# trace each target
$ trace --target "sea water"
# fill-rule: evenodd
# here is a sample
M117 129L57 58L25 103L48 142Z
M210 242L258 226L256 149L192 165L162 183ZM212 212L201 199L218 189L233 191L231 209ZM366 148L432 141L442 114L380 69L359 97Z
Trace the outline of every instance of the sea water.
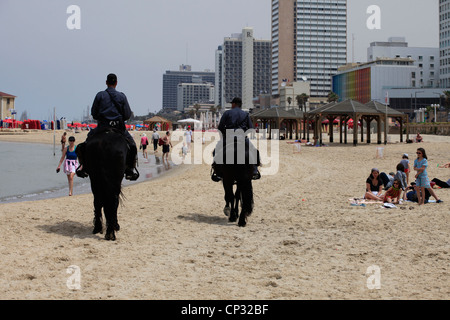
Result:
M63 170L62 164L60 173L56 173L56 169L62 156L60 145L55 150L54 145L2 142L0 140L0 203L6 203L47 199L68 196L69 190L67 177ZM123 184L125 186L142 182L157 177L167 171L158 157L150 154L146 160L139 153L139 164L138 169L140 173L139 179L133 183L124 179ZM91 192L89 178L82 179L75 176L74 181L74 195L89 193Z

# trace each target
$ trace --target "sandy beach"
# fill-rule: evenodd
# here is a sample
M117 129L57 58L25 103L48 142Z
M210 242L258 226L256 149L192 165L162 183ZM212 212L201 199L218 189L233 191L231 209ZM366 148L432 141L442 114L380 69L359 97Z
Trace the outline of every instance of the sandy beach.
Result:
M368 204L364 207L350 205L349 198L362 197L371 168L376 167L385 172L394 171L403 153L408 153L413 163L417 146L425 148L429 158L429 178L450 179L450 170L437 167L450 161L450 137L425 135L423 144L395 143L400 137L392 135L390 144L384 147L383 158L376 158L378 144L362 144L358 146L333 144L320 148L303 146L298 154L292 144L280 140L280 165L277 175L266 175L254 184L255 209L245 229L229 223L223 212L223 185L211 181L209 164L181 165L159 178L123 189L125 200L119 210L120 231L115 242L105 241L102 235L92 235L93 196L89 194L40 201L4 204L0 205L0 299L56 299L71 300L86 299L215 300L404 299L448 299L450 295L450 189L434 190L445 203L420 205L406 202L395 209L382 208L380 204ZM53 132L30 132L22 134L0 135L0 141L36 143L53 143ZM369 289L367 269L378 266L381 276L379 289ZM74 265L79 271L80 287L74 288L67 284L73 275L67 272ZM83 141L86 133L78 133L77 142ZM56 133L57 149L62 131ZM134 133L137 142L140 133Z

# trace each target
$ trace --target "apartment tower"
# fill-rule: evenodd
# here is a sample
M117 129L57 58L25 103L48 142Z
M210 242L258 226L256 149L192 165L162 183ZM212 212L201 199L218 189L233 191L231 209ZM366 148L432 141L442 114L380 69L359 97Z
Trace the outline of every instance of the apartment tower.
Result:
M450 0L439 0L439 30L439 34L440 66L440 72L439 76L441 88L450 88Z
M287 82L309 81L311 85L311 97L326 97L332 88L332 77L337 71L338 67L347 64L347 0L272 0L272 95L277 96L282 85Z
M271 41L255 39L253 28L247 27L242 29L242 33L238 34L234 34L230 37L224 38L224 42L216 52L216 79L221 81L220 85L216 84L216 99L215 103L227 108L231 107L230 103L234 97L241 97L243 102L243 109L247 110L253 108L253 99L263 93L269 93L271 89ZM221 76L217 75L217 72L221 72Z

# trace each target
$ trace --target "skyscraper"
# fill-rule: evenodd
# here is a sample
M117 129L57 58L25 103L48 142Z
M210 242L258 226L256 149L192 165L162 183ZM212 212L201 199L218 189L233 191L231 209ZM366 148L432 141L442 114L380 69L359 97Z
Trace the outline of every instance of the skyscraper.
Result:
M441 88L446 88L450 87L450 0L439 0L439 16L440 26L439 30L440 34L439 38L440 48L440 76L439 74Z
M257 97L261 92L269 92L271 85L271 40L258 40L254 38L253 32L253 28L248 27L243 29L241 34L234 34L230 37L226 37L223 44L216 52L216 72L222 72L221 79L223 85L216 85L217 94L221 99L215 101L216 105L219 104L223 107L229 107L231 102L234 97L241 97L243 102L243 109L249 109L253 107L253 98Z
M323 97L328 95L332 88L332 77L337 71L338 67L347 63L347 0L272 0L272 95L278 95L280 86L285 82L292 82L306 80L311 82L311 97Z

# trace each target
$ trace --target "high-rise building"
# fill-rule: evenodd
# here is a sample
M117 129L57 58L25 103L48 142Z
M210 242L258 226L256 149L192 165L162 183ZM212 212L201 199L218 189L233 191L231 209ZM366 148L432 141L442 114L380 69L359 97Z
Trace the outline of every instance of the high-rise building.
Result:
M220 97L216 104L225 107L229 107L231 102L234 97L241 97L243 102L243 109L249 109L253 107L253 99L261 93L266 93L270 92L271 84L271 40L258 40L254 38L253 29L248 27L243 29L242 34L234 34L230 37L225 38L220 50L216 50L216 57L222 56L222 59L216 58L216 72L222 69L221 78L221 86L216 85L216 95Z
M178 85L178 90L177 97L178 101L177 110L183 112L185 108L196 104L205 103L209 103L213 101L214 97L214 85L210 83L182 83Z
M311 97L323 97L328 95L332 88L331 78L337 71L338 67L347 64L347 0L272 0L272 94L276 97L279 93L279 89L283 82L309 81L311 85Z
M215 84L215 72L204 71L202 72L195 71L191 71L191 66L183 65L180 67L180 71L167 71L163 76L163 109L171 111L177 110L178 100L177 96L178 92L178 85L182 83L208 83Z
M440 26L439 30L440 56L440 72L439 76L440 80L440 88L446 88L450 87L450 0L439 0L439 16Z
M222 92L222 76L223 76L222 72L223 62L222 64L223 58L223 53L222 46L219 46L217 50L216 49L215 68L215 86L216 84L215 90L214 101L216 106L224 106Z

